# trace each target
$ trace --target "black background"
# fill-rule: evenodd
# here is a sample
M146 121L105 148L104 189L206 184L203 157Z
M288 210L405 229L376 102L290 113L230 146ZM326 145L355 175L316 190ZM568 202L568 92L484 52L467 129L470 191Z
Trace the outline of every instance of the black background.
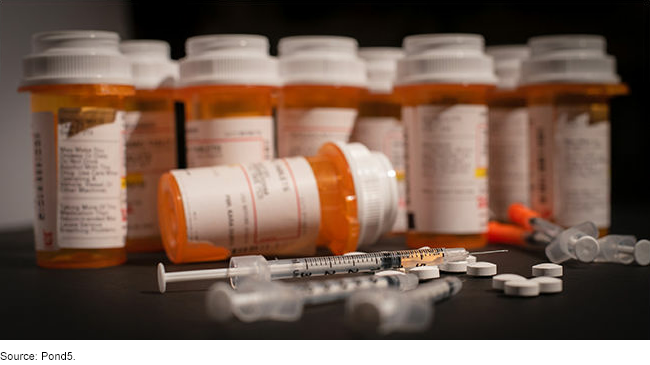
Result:
M611 112L612 128L612 232L634 234L640 237L650 237L650 187L650 150L646 145L650 132L650 116L648 112L650 96L650 2L540 2L533 4L525 2L335 2L184 2L157 3L154 11L149 2L133 2L132 9L135 38L144 39L162 39L171 43L173 59L184 57L184 42L188 37L206 34L237 33L266 35L270 41L272 54L276 55L277 42L282 37L294 35L343 35L356 38L361 46L400 46L404 37L411 34L457 32L483 34L488 45L525 43L532 36L552 34L601 34L608 40L608 52L616 57L621 78L631 89L630 95L612 100Z

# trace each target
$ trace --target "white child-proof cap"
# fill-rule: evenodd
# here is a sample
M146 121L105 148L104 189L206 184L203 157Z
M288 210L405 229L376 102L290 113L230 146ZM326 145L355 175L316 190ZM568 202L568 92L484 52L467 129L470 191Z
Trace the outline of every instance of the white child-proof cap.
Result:
M492 57L494 62L495 70L498 80L497 87L500 89L514 89L518 87L520 83L521 71L521 62L530 57L530 49L524 45L504 45L500 46L492 46L486 48L486 53Z
M26 86L56 84L106 84L129 85L133 84L130 62L119 50L120 37L117 33L105 31L85 30L64 30L37 33L32 36L32 53L23 58L23 76L21 85Z
M402 48L390 47L367 47L365 48L360 48L358 52L359 57L365 61L368 81L368 89L374 93L389 93L392 91L396 73L397 61L405 56Z
M131 62L132 71L134 84L137 89L143 89L170 88L175 86L179 72L177 63L170 59L170 47L167 42L159 40L127 40L120 43L120 50Z
M330 36L293 36L280 39L278 46L280 74L284 85L301 84L308 84L342 86L365 87L367 82L365 63L357 55L358 44L356 40L348 37Z
M616 62L614 57L606 54L606 41L604 37L595 35L558 35L554 36L543 36L531 38L528 43L531 50L531 58L523 62L522 69L522 82L526 84L549 83L618 83L620 79L616 72Z
M398 194L395 170L386 156L378 152L371 152L363 145L359 143L351 143L335 142L336 146L342 151L348 163L355 187L355 192L357 199L357 208L360 230L357 247L374 244L382 234L390 231L397 217Z
M180 86L189 86L215 84L226 85L245 85L276 86L280 85L277 60L269 55L269 43L266 37L258 35L248 35L230 34L228 35L208 35L192 37L186 41L186 57L180 60Z
M405 37L403 44L406 55L404 59L398 60L396 84L401 85L429 83L464 84L495 84L497 80L494 71L492 58L484 54L484 40L482 36L471 34L424 34Z

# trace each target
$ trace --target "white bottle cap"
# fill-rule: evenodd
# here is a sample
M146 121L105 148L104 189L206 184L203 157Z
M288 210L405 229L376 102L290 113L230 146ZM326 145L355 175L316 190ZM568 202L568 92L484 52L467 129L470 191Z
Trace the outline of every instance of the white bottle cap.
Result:
M368 81L368 88L371 93L382 93L387 94L392 92L396 71L397 60L404 58L404 53L401 48L389 47L369 47L365 48L360 48L358 53L359 57L365 61Z
M505 45L501 46L486 47L486 53L494 58L495 71L498 78L497 88L506 90L518 88L520 82L521 66L522 61L530 57L530 51L528 47L523 45Z
M403 42L403 46L406 53L406 57L398 61L396 84L400 85L430 83L463 84L495 84L497 79L494 73L492 58L483 53L484 41L482 36L470 34L423 34L406 37Z
M180 60L180 85L187 86L216 84L225 85L245 85L278 86L280 82L278 71L277 60L269 55L269 43L266 37L258 35L208 35L192 37L186 41L186 57Z
M131 62L132 71L134 84L137 89L142 89L147 90L159 88L170 88L174 87L178 78L178 65L170 57L170 47L167 42L158 40L130 40L121 42L120 49L127 57Z
M605 53L606 41L602 36L592 35L559 35L555 36L548 36L534 37L529 40L529 44L531 51L531 58L522 63L522 84L551 83L618 83L620 79L616 72L616 65L615 58Z
M331 36L294 36L280 39L278 46L280 65L280 74L285 85L300 84L309 84L343 86L365 87L367 82L365 64L357 55L358 44L354 38Z
M21 85L26 86L56 84L108 84L133 85L130 62L119 50L119 35L113 32L86 30L71 30L69 31L53 31L37 33L32 36L32 53L23 58L23 77Z
M375 243L381 235L389 231L393 225L397 217L398 194L396 178L396 174L389 160L382 153L369 151L365 146L359 143L351 143L335 142L336 146L342 151L348 163L353 179L357 201L357 209L360 228L358 243L358 247Z

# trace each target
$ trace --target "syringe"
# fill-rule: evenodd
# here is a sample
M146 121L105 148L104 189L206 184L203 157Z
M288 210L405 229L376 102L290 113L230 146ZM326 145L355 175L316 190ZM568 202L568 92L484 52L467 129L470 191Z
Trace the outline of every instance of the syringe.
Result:
M245 322L252 322L261 320L294 321L300 319L305 304L322 304L344 299L358 290L370 289L377 290L391 288L399 291L410 290L418 286L418 277L412 274L404 274L400 273L385 276L361 275L337 279L310 281L305 284L288 284L278 281L272 282L260 281L254 278L247 278L240 283L236 290L224 282L215 283L208 291L206 302L208 314L217 321L225 321L234 316L238 319Z
M350 326L365 333L374 332L385 334L396 331L405 332L413 332L425 330L430 324L433 318L434 304L457 294L462 289L462 282L456 277L447 277L442 279L438 279L426 284L419 285L416 289L404 292L400 292L390 288L379 290L368 290L356 292L349 297L346 304L346 320Z
M451 261L464 261L470 254L465 248L426 248L428 249L386 251L346 256L331 256L298 258L267 261L264 257L259 255L241 256L231 257L229 268L200 270L167 273L162 263L158 263L158 283L160 292L165 293L167 283L200 280L209 280L230 278L232 286L236 287L240 277L254 277L262 281L268 281L279 279L363 272L372 272L380 270L442 264ZM502 252L507 252L507 250L494 250L496 251L475 252L471 254L475 255Z

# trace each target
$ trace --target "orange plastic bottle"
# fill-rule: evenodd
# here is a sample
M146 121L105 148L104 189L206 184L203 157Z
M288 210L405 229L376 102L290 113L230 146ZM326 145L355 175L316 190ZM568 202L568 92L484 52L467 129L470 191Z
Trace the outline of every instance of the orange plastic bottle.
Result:
M529 42L532 57L523 63L522 76L527 97L530 118L531 208L565 228L587 221L593 221L603 235L608 231L610 224L610 141L609 98L627 93L627 87L621 83L615 69L615 58L604 53L606 44L604 37L587 35L533 37Z
M185 104L186 120L185 126L187 161L188 167L197 167L231 163L244 163L272 159L275 155L273 112L275 92L280 82L278 74L277 61L268 55L269 44L266 37L255 35L207 35L189 38L186 43L187 56L180 61L180 87L178 94Z
M174 89L178 74L178 66L169 58L170 48L166 42L153 40L130 40L121 43L120 48L131 62L136 95L126 99L125 104L126 136L127 232L126 248L128 252L146 252L159 251L163 249L159 231L157 216L157 185L162 173L177 167L177 156L174 105Z
M494 58L495 70L499 80L496 88L489 95L488 101L489 107L489 199L490 210L496 219L502 222L508 222L508 208L511 204L516 202L528 205L530 200L529 161L529 135L528 131L529 121L525 95L519 86L521 61L529 56L529 50L526 46L516 45L486 47L486 53Z
M32 130L34 149L35 198L35 216L34 225L37 265L50 268L95 268L117 265L125 262L126 204L123 98L134 94L129 61L119 52L119 37L116 33L100 31L53 31L34 34L32 41L32 53L23 59L24 74L20 91L31 92Z
M488 164L487 125L487 94L496 81L492 60L483 53L483 38L478 35L454 34L432 34L406 37L403 44L407 56L398 62L396 90L402 101L402 119L405 124L407 153L406 164L409 228L407 243L410 247L430 246L475 248L485 245L488 219L488 192L487 169Z
M390 230L396 217L397 195L395 173L388 159L380 153L370 152L361 144L326 143L313 157L297 157L253 163L177 170L164 174L159 185L159 217L164 245L168 258L175 263L222 260L234 255L252 254L287 255L314 255L317 245L327 246L335 255L353 251L359 246L374 243L380 235Z
M280 75L284 84L279 93L277 116L278 152L279 157L314 155L323 143L330 141L348 142L353 128L361 93L366 84L366 76L364 62L357 57L357 42L353 39L345 37L315 36L297 36L280 39L279 45Z
M401 120L401 107L399 99L393 91L396 64L397 60L403 57L403 52L400 48L380 47L360 48L359 55L366 63L368 79L368 88L362 94L359 108L359 112L350 141L362 143L371 150L382 152L388 157L396 171L399 191L398 216L391 232L402 234L407 231L406 196L404 129Z

